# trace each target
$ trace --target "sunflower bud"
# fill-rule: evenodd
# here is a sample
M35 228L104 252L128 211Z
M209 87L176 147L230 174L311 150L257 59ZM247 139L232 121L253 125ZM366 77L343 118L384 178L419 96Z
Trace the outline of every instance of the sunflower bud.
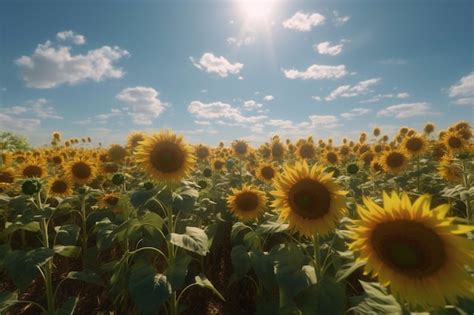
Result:
M39 192L41 189L41 184L39 181L35 180L26 180L22 185L22 192L27 195L32 195Z
M118 186L124 183L125 179L124 175L120 173L115 173L117 174L114 174L112 178L112 182L113 184Z
M200 180L198 183L198 184L201 189L205 189L207 186L207 182L203 180Z
M353 163L352 163L348 165L346 169L347 171L347 173L352 174L356 174L359 170L359 168L357 164Z
M203 175L206 177L211 177L212 173L212 170L210 168L206 168L205 170L204 168Z

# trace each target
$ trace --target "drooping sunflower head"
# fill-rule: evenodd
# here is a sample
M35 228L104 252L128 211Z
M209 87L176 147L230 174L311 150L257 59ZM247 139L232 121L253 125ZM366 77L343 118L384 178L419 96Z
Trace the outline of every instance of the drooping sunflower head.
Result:
M97 175L97 161L88 155L84 153L84 154L77 155L70 161L69 161L65 167L66 172L70 180L75 183L79 185L83 185L91 183L95 179Z
M248 221L256 219L260 214L264 211L267 199L264 192L254 186L250 185L245 185L240 189L232 189L231 194L227 198L227 204L230 211L238 218L243 221Z
M41 158L29 157L18 167L18 175L23 178L41 178L46 176L47 174L47 170L45 161Z
M257 177L263 181L267 183L272 183L277 174L277 170L275 168L272 164L265 163L260 165L259 165L256 172Z
M402 149L411 156L417 156L421 155L428 150L428 143L425 138L424 136L414 134L414 135L409 136L405 137L401 145Z
M140 143L135 152L136 162L142 166L148 174L156 181L173 182L178 182L182 179L190 174L193 169L195 162L194 152L192 147L186 143L181 135L177 135L167 130L162 131L146 136L144 140Z
M464 151L468 146L467 147L467 142L459 133L459 132L452 130L454 131L449 131L444 134L442 138L442 142L445 146L448 151L454 153L461 152L459 151Z
M447 218L446 215L450 207L447 203L430 210L430 198L427 194L419 197L413 204L405 192L400 196L393 192L390 196L384 192L383 199L383 208L368 198L364 198L364 205L356 207L361 220L354 220L350 227L351 239L349 249L355 251L359 261L366 261L365 272L378 277L380 283L390 286L391 292L400 299L415 307L420 306L424 308L433 307L439 307L449 303L455 304L458 296L474 296L472 279L463 266L472 266L474 262L473 242L457 235L474 230L474 226L465 226L454 224L454 218Z
M250 149L249 145L248 144L245 140L236 140L232 142L232 147L234 155L238 157L243 157L247 155L249 153Z
M395 174L399 173L406 168L409 160L408 156L402 151L397 149L393 149L383 153L380 157L379 162L382 166L385 172L388 173Z
M109 148L107 152L108 156L108 158L110 161L118 163L123 161L125 158L127 154L127 152L125 148L120 145L116 144L112 144Z
M462 165L451 155L444 155L441 160L437 167L438 173L441 177L447 181L454 183L461 182L463 177L463 172Z
M120 195L117 193L104 193L98 200L96 204L99 210L100 209L104 209L116 207L119 203L120 199Z
M13 168L9 167L3 167L1 168L0 169L0 189L7 189L13 186L15 182L17 176Z
M291 228L300 233L307 236L311 236L317 233L324 235L334 230L339 221L346 214L345 196L346 192L341 189L332 179L332 173L323 173L323 167L314 165L311 169L305 161L297 162L295 166L286 166L283 173L274 181L275 189L272 194L275 198L271 205L279 214L280 219L288 222Z
M61 177L57 176L59 177L54 177L49 180L47 186L48 191L50 195L59 197L63 197L71 195L73 191L73 185L70 179L66 177Z
M137 147L140 142L144 140L145 136L144 137L144 133L140 132L132 132L128 134L127 143L127 147L131 150L133 151Z

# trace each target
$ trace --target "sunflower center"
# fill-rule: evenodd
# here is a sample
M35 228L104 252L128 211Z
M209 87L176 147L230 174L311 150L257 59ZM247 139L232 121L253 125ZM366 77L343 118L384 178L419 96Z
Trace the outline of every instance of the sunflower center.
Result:
M373 230L371 237L371 243L379 258L392 269L408 276L421 278L434 274L445 264L446 258L446 254L443 242L439 235L434 231L421 223L410 220L398 220L381 223Z
M0 172L0 183L12 183L14 182L14 178L12 174L7 172Z
M51 187L51 191L52 191L55 193L64 193L67 191L68 187L67 183L63 181L58 180L53 183Z
M165 173L171 173L175 172L181 168L184 163L185 159L185 155L179 145L173 142L168 141L164 141L156 144L150 156L150 161L153 166L159 171Z
M338 155L333 152L328 152L326 156L326 157L329 162L334 164L335 163L338 161Z
M402 166L405 160L405 158L403 154L398 152L391 152L387 157L386 161L387 165L393 168L400 167Z
M272 156L275 158L281 158L283 156L284 152L284 148L281 144L277 143L274 143L272 147Z
M315 153L314 147L310 144L305 144L301 146L300 151L300 156L303 158L313 158Z
M416 152L422 149L423 143L421 139L413 137L408 140L406 144L406 147L409 151Z
M456 137L451 137L448 139L448 143L451 148L457 148L461 147L462 143L460 139Z
M242 142L239 142L235 144L234 148L236 153L242 155L247 153L247 149L248 147L246 143Z
M56 164L61 164L62 162L62 158L59 156L54 156L52 159L52 161Z
M92 172L91 168L87 163L80 161L81 162L77 162L72 166L71 170L73 174L76 178L82 179L86 179L90 177Z
M221 168L225 165L224 164L222 161L218 160L216 160L213 165L215 166L213 167L217 170L223 169Z
M209 150L207 148L201 147L196 150L196 156L200 159L204 159L208 157L209 155Z
M43 173L42 168L36 165L29 165L23 169L23 175L26 177L41 177L42 173Z
M262 176L266 179L272 179L274 177L275 173L272 167L266 166L262 168L261 171Z
M312 179L303 179L292 186L289 192L289 203L292 210L305 219L317 219L322 217L328 213L330 209L330 193L324 185Z
M236 204L240 211L241 210L246 212L248 211L252 211L256 209L259 203L259 201L258 197L255 193L251 192L244 192L237 196L236 200Z

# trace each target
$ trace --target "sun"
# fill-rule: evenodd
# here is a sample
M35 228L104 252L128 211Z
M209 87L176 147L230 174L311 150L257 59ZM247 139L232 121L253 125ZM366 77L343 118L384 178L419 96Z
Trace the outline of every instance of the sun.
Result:
M270 18L274 10L275 1L263 0L252 0L248 1L243 1L239 3L242 14L244 18L250 22L254 23L267 22Z

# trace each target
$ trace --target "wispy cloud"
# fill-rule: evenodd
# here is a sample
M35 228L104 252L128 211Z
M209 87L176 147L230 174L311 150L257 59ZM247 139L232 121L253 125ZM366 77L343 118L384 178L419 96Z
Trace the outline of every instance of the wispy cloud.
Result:
M355 108L350 111L345 113L342 113L341 115L344 119L351 120L355 117L359 117L360 116L365 115L371 112L371 109L365 108Z
M358 82L355 86L348 85L344 85L338 87L334 90L326 97L326 101L331 101L339 97L344 97L344 98L360 96L369 92L371 87L379 83L381 81L380 77Z
M319 65L315 64L308 67L305 71L301 71L294 69L282 69L286 78L293 79L304 79L302 80L313 79L319 80L322 79L335 79L343 77L347 74L347 71L345 65L329 66L331 65Z
M229 45L234 45L238 47L243 46L248 46L254 44L256 40L256 37L254 36L245 36L240 38L232 37L228 37L226 40Z
M226 77L230 74L237 74L241 71L244 66L242 63L237 62L233 63L228 61L225 57L221 56L218 57L211 53L204 53L197 62L192 56L190 59L194 66L201 70L205 71L209 73L215 73L222 77Z
M474 106L474 72L471 73L463 77L457 82L448 89L448 93L451 98L459 98L453 102L458 105L470 106Z
M295 13L292 17L286 20L282 23L283 27L294 30L307 32L311 30L313 27L324 24L326 18L318 12L313 13L309 13L300 11Z
M377 113L377 116L389 117L400 118L408 118L418 116L423 116L433 114L439 114L437 113L433 113L430 104L426 102L418 102L416 103L407 103L389 106L382 110Z
M350 20L350 16L341 16L338 11L333 11L333 24L336 26L341 26L348 22Z
M272 101L274 100L274 96L270 95L267 95L263 97L263 100L266 101Z

